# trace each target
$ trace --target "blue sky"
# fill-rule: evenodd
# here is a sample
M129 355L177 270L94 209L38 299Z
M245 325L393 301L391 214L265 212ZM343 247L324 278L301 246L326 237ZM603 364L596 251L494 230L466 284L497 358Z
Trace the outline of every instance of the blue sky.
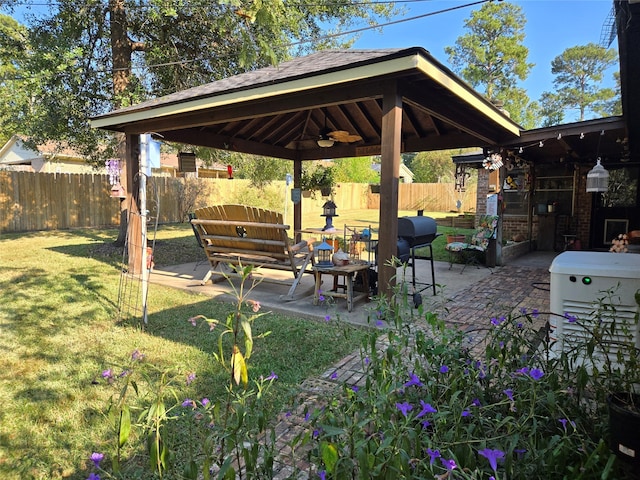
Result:
M525 27L525 44L529 50L529 61L535 64L528 79L521 84L532 100L537 100L542 92L553 90L553 76L551 72L551 61L569 47L591 43L599 44L602 28L608 18L613 4L612 0L523 0L510 2L522 7L527 20ZM467 32L464 28L464 20L469 18L472 11L480 9L482 5L478 5L385 27L381 33L374 31L363 32L353 48L389 48L419 46L425 48L439 61L450 68L448 57L444 51L445 47L454 45L457 38ZM432 0L402 4L406 11L405 17L411 17L466 4L472 1ZM617 65L606 73L606 86L614 86L613 72L619 70ZM610 47L617 49L617 37Z
M529 50L529 61L535 64L527 80L520 85L526 89L531 100L538 100L543 91L553 91L553 76L550 70L551 61L569 47L591 43L599 44L603 25L607 22L613 4L612 0L512 0L511 3L521 6L527 20L525 27L525 44ZM384 27L381 33L377 30L368 30L361 33L353 48L391 48L420 46L429 51L438 61L450 67L447 56L444 51L446 46L453 46L457 38L467 32L464 28L464 20L469 18L472 11L480 9L482 5L477 5ZM405 10L405 14L390 21L399 20L473 3L475 0L414 0L397 4ZM617 64L607 72L604 86L614 87L613 73L619 69ZM20 21L25 21L22 17L23 9L19 9L14 16ZM610 45L617 50L617 39ZM35 10L45 8L39 5Z

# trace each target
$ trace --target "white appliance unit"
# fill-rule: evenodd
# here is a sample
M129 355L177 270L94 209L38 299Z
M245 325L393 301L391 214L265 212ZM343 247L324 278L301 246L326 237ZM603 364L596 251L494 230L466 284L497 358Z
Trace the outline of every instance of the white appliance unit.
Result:
M557 354L568 349L587 334L579 324L583 320L588 322L598 308L598 299L604 298L603 304L607 306L601 313L600 320L609 325L615 319L616 327L608 339L619 342L631 342L640 349L640 326L636 320L639 308L636 298L636 292L640 297L640 254L602 252L568 251L560 254L554 259L550 267L550 308L554 315L550 315L551 338L556 341L552 348L552 354ZM617 365L616 358L617 349L614 345L608 347L609 357L614 367ZM570 322L564 314L579 318L578 322ZM629 330L629 336L625 335L621 327L624 323Z

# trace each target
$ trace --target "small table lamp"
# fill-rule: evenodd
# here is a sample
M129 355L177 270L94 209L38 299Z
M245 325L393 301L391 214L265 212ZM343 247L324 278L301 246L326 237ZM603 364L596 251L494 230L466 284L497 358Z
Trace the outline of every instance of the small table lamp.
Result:
M322 243L314 248L317 250L318 266L333 266L332 259L331 259L333 247L330 245L323 239Z

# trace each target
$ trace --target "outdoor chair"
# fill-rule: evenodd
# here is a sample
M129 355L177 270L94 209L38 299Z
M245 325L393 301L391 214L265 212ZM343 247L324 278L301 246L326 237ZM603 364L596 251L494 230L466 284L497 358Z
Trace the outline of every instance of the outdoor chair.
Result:
M194 268L194 272L201 264L208 263L208 260L206 256L205 247L203 241L201 237L201 233L204 234L204 232L199 233L198 229L202 226L192 223L192 220L196 218L195 213L188 213L188 218L195 236L198 244L205 254L205 258L198 260ZM202 279L201 283L204 284L212 277L212 273L209 269L204 278Z
M486 216L480 217L475 233L471 236L469 242L453 242L446 244L445 249L449 252L450 264L450 270L456 257L461 260L464 265L460 273L463 273L467 265L474 264L478 269L481 264L478 257L487 251L491 240L495 238L499 216ZM492 269L485 264L490 270Z

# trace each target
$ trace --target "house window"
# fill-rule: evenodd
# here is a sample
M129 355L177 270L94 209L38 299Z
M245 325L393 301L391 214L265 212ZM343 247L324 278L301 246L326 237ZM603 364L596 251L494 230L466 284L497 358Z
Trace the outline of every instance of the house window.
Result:
M629 220L625 219L605 219L604 236L603 243L606 245L611 244L613 239L617 238L621 234L626 234L628 231Z
M505 215L527 215L527 211L529 202L529 192L528 171L523 168L514 168L511 170L507 171L503 183L502 188L504 212Z
M609 183L607 192L602 194L602 206L610 208L617 207L635 207L637 202L638 182L638 168L624 168L612 169L609 173Z

